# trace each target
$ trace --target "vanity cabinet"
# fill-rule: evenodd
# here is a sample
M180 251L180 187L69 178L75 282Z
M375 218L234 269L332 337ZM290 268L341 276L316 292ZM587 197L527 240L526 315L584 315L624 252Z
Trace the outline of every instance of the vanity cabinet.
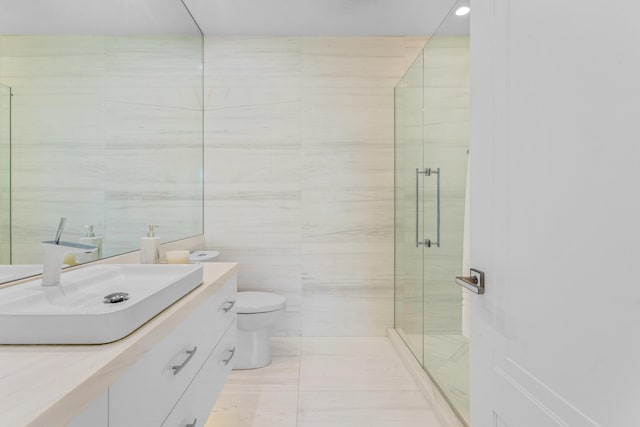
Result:
M108 392L106 391L91 403L66 426L68 427L108 427Z
M95 402L91 404L70 423L68 427L130 427L134 426L155 427L199 427L203 426L231 369L236 346L236 316L234 308L236 289L236 276L232 276L209 298L180 322L177 327L120 376L108 389L108 400L102 396Z
M233 309L236 287L235 278L231 278L221 288L148 353L143 356L109 388L109 427L160 426L199 372L212 353L226 351L235 347L235 313ZM233 325L229 336L224 333ZM223 336L227 337L227 341L221 342Z
M2 345L0 349L0 427L188 427L203 427L234 362L237 320L235 304L238 263L216 262L203 265L203 283L153 317L128 336L107 345Z
M236 325L235 320L225 335L209 357L196 377L162 425L162 427L203 427L232 367L232 360L235 354L236 332Z

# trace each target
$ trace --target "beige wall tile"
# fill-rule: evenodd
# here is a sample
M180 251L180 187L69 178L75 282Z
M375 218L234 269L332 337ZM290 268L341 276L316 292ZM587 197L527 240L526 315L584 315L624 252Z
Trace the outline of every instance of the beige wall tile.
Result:
M205 233L208 247L222 251L222 259L240 261L239 289L259 289L283 294L289 300L286 314L278 326L277 335L303 334L308 336L345 335L385 336L387 327L393 325L393 167L394 109L393 88L427 39L416 37L207 37L205 43L205 195Z

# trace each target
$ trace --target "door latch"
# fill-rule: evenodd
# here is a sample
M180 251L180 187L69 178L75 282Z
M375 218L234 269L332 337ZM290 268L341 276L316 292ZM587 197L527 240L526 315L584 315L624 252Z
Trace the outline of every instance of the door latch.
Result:
M474 269L470 269L470 277L458 276L456 278L456 283L461 286L477 294L485 294L485 281L484 272Z

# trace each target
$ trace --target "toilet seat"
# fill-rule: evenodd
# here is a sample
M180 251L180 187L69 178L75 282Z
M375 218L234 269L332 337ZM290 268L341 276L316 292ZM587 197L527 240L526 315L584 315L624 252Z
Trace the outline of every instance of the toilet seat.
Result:
M250 314L271 312L279 310L284 308L286 304L286 299L279 295L266 292L244 291L242 292L237 292L236 303L236 312L239 314Z

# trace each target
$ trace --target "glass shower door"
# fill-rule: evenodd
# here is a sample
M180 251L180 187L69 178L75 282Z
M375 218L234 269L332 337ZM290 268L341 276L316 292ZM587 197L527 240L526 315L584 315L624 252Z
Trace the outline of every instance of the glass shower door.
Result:
M424 195L425 205L425 233L439 233L441 245L425 250L424 263L424 366L463 420L469 421L469 328L467 320L470 313L462 288L455 284L454 278L463 274L464 259L465 207L469 137L469 37L464 35L450 35L446 23L438 30L446 35L435 34L426 46L424 52L424 161L426 167L440 168L439 184L425 185Z
M424 49L396 87L395 197L396 209L395 239L396 330L462 420L469 424L469 303L463 289L453 280L468 270L469 259L465 258L465 237L468 233L468 219L465 213L468 203L467 186L470 100L469 87L469 17L454 14L463 1L456 4L434 35L430 37Z
M423 57L421 52L395 89L395 267L395 327L417 359L421 361L423 357L424 341L423 294L423 261L424 249L422 245L417 245L417 230L423 228L423 198L417 198L417 168L422 168L423 148L423 105L424 89Z

